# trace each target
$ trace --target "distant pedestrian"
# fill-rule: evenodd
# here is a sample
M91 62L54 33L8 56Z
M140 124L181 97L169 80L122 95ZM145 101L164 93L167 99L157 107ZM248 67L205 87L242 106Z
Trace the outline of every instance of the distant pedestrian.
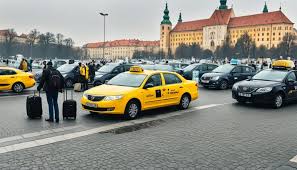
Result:
M58 94L59 92L63 92L64 86L64 79L60 72L54 68L53 69L53 64L52 62L48 62L47 64L47 68L43 71L40 83L37 88L38 92L39 91L43 88L45 89L48 104L49 112L49 118L45 120L49 122L53 122L55 117L55 119L58 124L59 120L59 113L58 98ZM55 115L54 117L54 113L55 111Z
M87 90L88 88L89 74L89 70L88 66L87 66L84 64L79 63L80 77L82 85L84 90Z
M28 62L23 58L19 66L19 69L24 71L27 72L28 72Z
M96 67L94 59L90 64L89 62L89 73L90 81L93 82L94 81L95 73L96 69L95 71Z
M44 71L47 67L47 65L46 61L43 61L43 69Z

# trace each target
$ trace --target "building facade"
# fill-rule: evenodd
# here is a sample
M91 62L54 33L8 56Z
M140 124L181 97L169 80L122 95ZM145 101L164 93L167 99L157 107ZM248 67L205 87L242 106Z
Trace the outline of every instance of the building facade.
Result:
M233 8L228 8L227 4L227 0L220 0L220 7L214 11L210 18L206 19L183 22L181 12L177 23L173 28L170 20L167 2L164 12L163 20L160 26L160 48L166 55L175 53L176 49L182 44L190 45L195 44L199 45L204 49L209 49L213 51L219 46L223 44L228 36L230 43L234 46L237 42L237 41L243 34L248 33L251 38L255 42L257 47L263 45L268 48L277 47L282 40L283 36L290 33L295 34L297 33L294 27L294 23L290 21L286 15L280 10L272 12L269 12L266 3L265 4L262 13L252 15L236 17Z
M89 43L83 46L86 52L88 57L93 59L98 58L103 58L103 50L104 52L104 57L107 59L119 59L132 58L134 52L139 51L144 51L153 53L157 54L161 50L159 49L160 45L159 41L143 41L132 39L134 40L118 40L105 42L105 46L103 42L91 43Z

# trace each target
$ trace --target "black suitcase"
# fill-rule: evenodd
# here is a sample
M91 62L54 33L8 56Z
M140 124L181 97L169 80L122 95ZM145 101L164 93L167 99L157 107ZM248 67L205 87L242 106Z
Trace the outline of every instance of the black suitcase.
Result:
M67 89L65 89L64 97L63 108L63 119L73 118L75 121L77 114L77 104L75 100L73 100L73 93L71 89L71 96L72 96L70 100L67 99Z
M40 96L40 92L39 91L39 96L35 95L35 90L33 96L28 96L26 101L26 105L27 115L28 117L33 119L34 118L41 118L42 116L42 111L43 113L42 106L42 100Z

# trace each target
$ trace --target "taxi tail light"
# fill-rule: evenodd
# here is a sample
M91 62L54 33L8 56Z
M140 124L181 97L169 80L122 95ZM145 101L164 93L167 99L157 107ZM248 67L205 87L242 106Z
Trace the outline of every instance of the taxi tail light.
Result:
M195 83L195 86L198 87L198 83Z
M34 79L34 76L30 75L29 78Z

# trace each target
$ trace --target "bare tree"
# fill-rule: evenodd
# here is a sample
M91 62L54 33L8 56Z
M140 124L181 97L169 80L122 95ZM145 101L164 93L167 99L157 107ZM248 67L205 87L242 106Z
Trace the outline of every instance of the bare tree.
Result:
M32 29L34 30L31 30L29 34L28 33L27 42L30 46L30 56L33 57L33 49L36 42L40 34L36 29Z
M296 37L295 35L290 33L291 34L286 34L283 38L283 40L279 45L278 47L282 56L283 55L286 57L290 57L292 54L292 50L295 45Z
M249 33L244 33L238 40L235 46L238 53L241 54L242 57L245 57L250 58L250 54L251 54L254 43L252 39L248 34Z
M5 40L4 45L5 43L4 47L5 46L6 55L9 56L11 55L12 47L15 42L15 38L17 37L17 33L13 30L15 29L9 29L5 31L4 36Z

